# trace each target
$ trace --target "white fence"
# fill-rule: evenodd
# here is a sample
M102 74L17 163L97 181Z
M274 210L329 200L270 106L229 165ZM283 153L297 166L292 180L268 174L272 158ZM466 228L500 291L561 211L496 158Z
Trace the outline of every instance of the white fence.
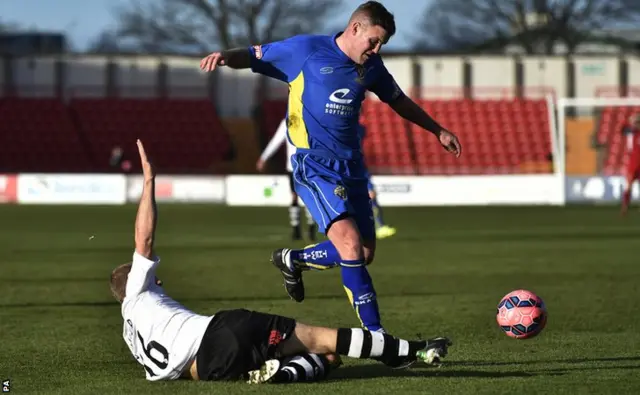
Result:
M565 193L554 175L501 175L494 176L374 176L372 180L376 187L380 204L387 206L491 205L563 205ZM108 204L117 205L138 201L141 191L140 175L130 176L115 174L19 174L15 175L0 175L0 202L24 204ZM156 197L159 202L219 203L234 206L287 206L291 200L287 177L282 175L231 175L225 176L158 176L156 180Z

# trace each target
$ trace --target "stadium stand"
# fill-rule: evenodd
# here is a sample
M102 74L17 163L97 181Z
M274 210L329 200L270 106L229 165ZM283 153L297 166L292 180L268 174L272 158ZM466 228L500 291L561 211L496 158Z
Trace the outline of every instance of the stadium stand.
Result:
M228 156L231 148L230 140L211 102L204 99L73 99L70 103L69 107L80 133L87 142L92 157L96 159L96 171L109 171L109 155L113 147L120 146L125 150L125 157L135 157L135 145L129 143L136 138L143 139L150 152L154 152L154 160L159 172L166 174L189 173L207 173L215 163L222 161ZM137 171L138 161L133 161L133 172Z
M598 126L597 139L599 144L605 145L606 151L604 162L603 172L608 175L620 174L626 164L624 162L628 157L622 154L626 148L626 142L622 132L623 127L628 124L628 120L632 114L640 113L640 107L605 107L602 112L599 119Z
M549 156L552 150L551 146L547 104L545 100L530 99L478 100L454 99L450 100L417 100L421 105L440 122L458 135L464 147L464 154L458 159L444 151L431 135L399 117L389 106L376 100L366 100L362 105L361 120L369 132L363 143L369 167L374 174L493 174L549 172ZM286 104L281 101L265 101L264 141L269 141L286 110Z
M83 172L92 170L92 163L63 102L54 98L1 98L0 103L0 168L5 172Z

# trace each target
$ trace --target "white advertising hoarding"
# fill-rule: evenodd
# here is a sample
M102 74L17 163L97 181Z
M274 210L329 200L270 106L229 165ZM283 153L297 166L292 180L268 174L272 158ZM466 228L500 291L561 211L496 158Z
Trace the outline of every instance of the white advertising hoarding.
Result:
M222 203L225 199L225 178L221 176L178 176L158 175L155 182L156 198L157 202L183 202L206 203ZM127 180L127 199L131 202L137 202L141 197L143 176L129 176Z
M124 204L126 200L126 176L119 174L19 174L17 182L17 196L19 204Z
M563 188L554 175L498 175L494 176L374 176L372 180L376 189L379 203L383 206L426 206L459 205L563 205ZM237 175L227 177L226 194L227 205L262 206L288 206L291 198L287 176L243 176Z

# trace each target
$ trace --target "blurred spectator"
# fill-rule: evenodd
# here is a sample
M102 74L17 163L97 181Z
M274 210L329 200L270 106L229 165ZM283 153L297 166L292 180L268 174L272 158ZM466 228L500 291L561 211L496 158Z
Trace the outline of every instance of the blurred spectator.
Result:
M129 173L132 167L131 161L126 158L123 150L120 146L116 146L112 148L111 155L109 162L110 166L114 171L118 172Z

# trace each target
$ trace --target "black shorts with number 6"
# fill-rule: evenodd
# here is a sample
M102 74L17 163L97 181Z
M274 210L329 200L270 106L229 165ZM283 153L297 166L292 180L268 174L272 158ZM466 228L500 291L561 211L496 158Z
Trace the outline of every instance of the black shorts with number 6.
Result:
M200 380L216 381L221 380L234 380L241 379L248 371L260 368L266 360L277 358L276 350L280 342L290 337L295 329L296 321L290 318L241 309L221 311L215 314L204 335L196 357L198 375Z

